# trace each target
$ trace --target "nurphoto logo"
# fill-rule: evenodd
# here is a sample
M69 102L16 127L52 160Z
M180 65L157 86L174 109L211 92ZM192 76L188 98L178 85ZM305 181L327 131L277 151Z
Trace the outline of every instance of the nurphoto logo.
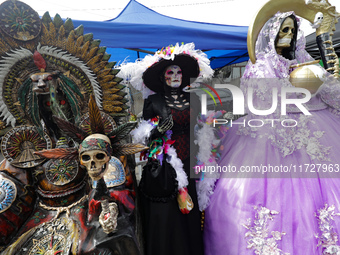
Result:
M278 95L278 88L272 88L272 101L270 109L255 109L253 101L253 88L248 88L246 97L240 88L231 84L215 84L213 91L218 97L222 106L220 98L215 89L226 89L230 91L233 99L232 104L233 108L232 115L243 115L246 113L245 108L245 100L246 98L249 112L255 115L266 116L273 114L277 110L279 98L280 98L280 115L287 116L287 105L294 105L305 115L312 115L303 104L308 102L311 98L311 94L309 90L303 88L291 87L282 87L280 93L281 96ZM292 119L253 119L245 120L238 122L226 119L213 119L213 126L227 124L234 125L247 125L251 127L261 127L265 124L269 123L274 127L275 123L280 122L283 127L294 127L297 125L297 121ZM208 110L207 103L207 94L201 94L201 114L206 115ZM305 96L302 98L289 98L287 95L297 93ZM208 94L212 97L211 93Z

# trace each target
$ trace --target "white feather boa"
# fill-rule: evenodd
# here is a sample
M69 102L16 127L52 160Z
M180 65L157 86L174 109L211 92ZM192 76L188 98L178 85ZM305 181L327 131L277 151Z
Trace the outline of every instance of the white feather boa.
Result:
M198 160L203 166L207 167L212 166L216 166L216 160L212 153L212 149L217 147L220 143L220 139L216 137L215 132L215 128L209 123L205 123L203 122L200 129L196 131L195 135L196 139L196 142L199 147L199 151L197 155ZM205 172L201 174L204 175L203 180L197 181L197 191L199 208L201 211L205 210L208 206L210 201L210 197L214 192L216 182L220 176L220 172ZM207 115L221 114L210 111L208 111Z
M174 149L171 145L167 150L166 155L167 155L166 159L169 164L175 169L176 173L176 179L178 183L178 189L185 188L188 184L188 177L184 170L183 166L183 162L178 158L175 148ZM134 129L131 133L132 137L134 143L141 143L146 144L147 139L150 137L151 132L154 127L155 129L155 125L148 121L143 120L139 125L138 128Z
M188 184L188 177L183 168L183 163L178 157L175 148L174 149L171 145L170 148L169 147L166 154L170 157L167 157L167 162L175 169L176 173L176 179L178 182L178 190L179 190L187 186Z
M150 136L152 129L156 126L151 123L151 122L143 120L138 126L138 127L131 131L132 138L134 143L139 143L146 144L147 140Z

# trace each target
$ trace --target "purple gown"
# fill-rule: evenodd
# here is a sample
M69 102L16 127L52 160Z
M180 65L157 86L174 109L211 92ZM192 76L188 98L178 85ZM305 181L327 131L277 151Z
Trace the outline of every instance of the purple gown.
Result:
M340 232L340 197L340 120L339 116L340 102L340 85L332 76L325 74L323 85L306 105L311 115L307 116L301 113L298 108L290 107L286 116L281 116L280 109L268 116L256 116L250 113L245 117L246 122L251 119L268 119L293 120L298 123L296 127L284 127L278 121L273 128L269 123L257 128L240 125L230 127L223 142L224 147L219 165L228 165L235 166L237 170L244 166L271 167L280 167L287 172L263 173L222 173L216 184L214 192L210 199L210 203L206 210L204 233L205 249L206 255L238 255L249 254L274 255L287 254L302 255L327 254L325 250L334 252L329 254L340 254L337 237ZM249 61L241 82L241 88L246 96L249 87L253 89L253 104L256 109L269 109L272 103L272 88L293 87L289 81L290 65L313 60L304 49L305 43L302 33L298 32L294 60L289 60L276 53L274 42L284 18L292 14L292 13L277 13L263 27L257 39L256 48L257 61L254 65ZM236 121L240 123L245 119L240 119Z

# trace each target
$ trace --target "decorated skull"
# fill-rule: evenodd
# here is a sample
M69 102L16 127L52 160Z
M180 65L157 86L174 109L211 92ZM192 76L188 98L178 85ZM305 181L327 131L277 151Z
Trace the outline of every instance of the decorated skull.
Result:
M282 23L278 36L278 41L276 45L276 48L283 48L290 47L291 41L293 39L295 27L294 22L292 18L289 17L285 19L286 20Z
M80 164L86 167L88 173L92 180L97 181L101 179L105 173L108 168L108 163L111 157L112 147L109 139L107 136L100 134L94 134L89 136L80 144L79 149Z

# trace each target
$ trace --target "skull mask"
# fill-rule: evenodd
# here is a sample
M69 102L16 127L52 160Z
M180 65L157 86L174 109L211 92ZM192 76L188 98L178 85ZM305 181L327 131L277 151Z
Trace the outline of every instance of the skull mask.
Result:
M166 84L171 87L176 88L180 87L182 83L182 71L180 67L176 65L170 65L165 71L164 77L165 79Z
M80 160L81 165L85 166L92 180L97 181L101 179L104 175L108 167L108 163L111 157L112 150L110 141L108 137L104 135L100 134L94 134L87 137L81 144L79 148L79 152Z
M282 23L278 36L278 40L276 46L277 52L282 51L283 48L287 48L290 47L291 43L291 41L293 38L295 30L294 22L292 18L289 17L285 19L286 20Z

